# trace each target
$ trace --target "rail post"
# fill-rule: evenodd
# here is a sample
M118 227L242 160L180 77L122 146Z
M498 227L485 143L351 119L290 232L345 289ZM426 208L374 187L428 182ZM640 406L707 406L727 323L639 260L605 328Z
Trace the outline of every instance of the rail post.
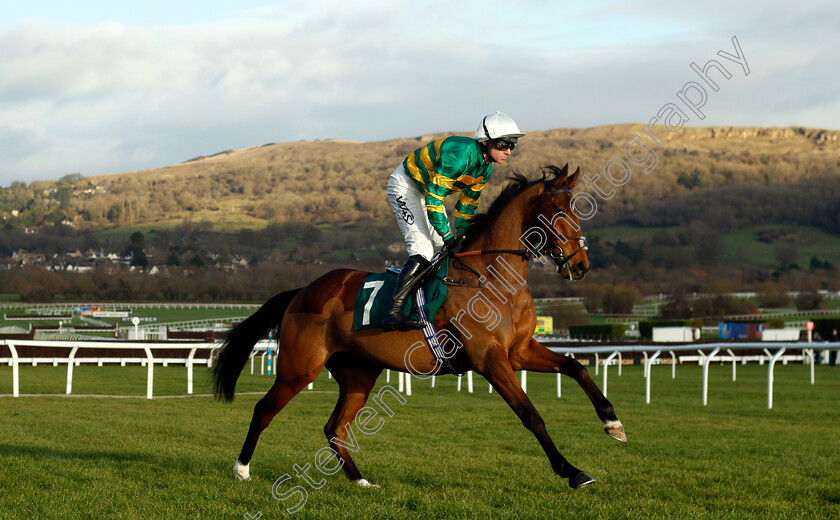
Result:
M782 346L770 359L768 369L768 409L773 409L773 395L774 373L774 368L775 364L781 356L786 350L786 347Z
M146 399L153 399L154 363L154 358L151 349L147 346L145 346L144 349L147 356L147 386Z
M675 353L673 350L669 350L669 353L671 357L672 361L672 366L671 364L672 372L672 379L675 379L676 373L676 367L677 361Z
M727 353L731 356L732 364L732 381L735 382L736 380L736 356L732 350L731 349L727 349Z
M646 404L650 404L650 392L651 372L650 368L653 361L657 359L661 353L661 350L657 350L650 358L645 360L646 366L645 370L646 374Z
M607 396L608 369L609 363L620 353L617 351L612 352L604 361L603 374L603 379L602 390L605 397Z
M711 363L713 356L717 354L720 351L721 347L717 346L709 355L704 357L703 362L703 375L702 392L702 396L703 406L707 406L708 388L708 382L709 364Z
M19 397L20 394L19 389L19 364L18 355L15 347L13 343L7 342L7 346L9 347L12 358L13 387L13 397Z
M69 355L68 360L68 364L66 384L66 394L68 395L72 393L73 368L75 363L75 356L78 350L78 347L73 347Z
M190 352L187 361L187 392L190 396L193 392L193 361L197 348L193 348Z

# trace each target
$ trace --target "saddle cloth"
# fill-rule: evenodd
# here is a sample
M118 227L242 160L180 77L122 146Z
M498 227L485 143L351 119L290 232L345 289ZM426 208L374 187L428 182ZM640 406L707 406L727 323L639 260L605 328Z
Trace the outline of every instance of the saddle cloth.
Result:
M381 327L382 320L388 311L393 300L393 295L397 277L397 273L390 271L382 273L373 273L366 278L359 291L355 300L353 330L361 330ZM435 276L431 277L424 285L425 305L422 306L425 315L430 322L434 322L434 316L442 304L447 294L447 287L441 279L448 275L448 262L443 261ZM411 295L403 309L404 315L417 317L413 294Z

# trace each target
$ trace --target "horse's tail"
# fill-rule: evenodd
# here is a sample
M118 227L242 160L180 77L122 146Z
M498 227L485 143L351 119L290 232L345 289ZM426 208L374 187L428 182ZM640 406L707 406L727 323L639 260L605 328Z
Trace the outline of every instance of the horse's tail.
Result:
M270 330L279 326L289 305L300 289L296 289L278 294L270 299L252 315L225 333L222 344L212 369L212 376L215 398L229 402L233 400L236 382L250 355L256 343Z

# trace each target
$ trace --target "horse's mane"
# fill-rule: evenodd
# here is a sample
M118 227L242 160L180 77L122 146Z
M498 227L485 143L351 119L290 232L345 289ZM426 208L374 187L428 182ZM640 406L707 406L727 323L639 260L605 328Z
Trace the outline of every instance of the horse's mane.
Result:
M533 180L529 180L523 175L515 171L510 178L510 181L485 212L476 215L470 220L470 224L464 234L466 239L479 235L488 225L492 216L496 215L507 204L518 195L530 187L538 183L554 179L561 173L561 169L553 165L549 165L540 169L543 177Z

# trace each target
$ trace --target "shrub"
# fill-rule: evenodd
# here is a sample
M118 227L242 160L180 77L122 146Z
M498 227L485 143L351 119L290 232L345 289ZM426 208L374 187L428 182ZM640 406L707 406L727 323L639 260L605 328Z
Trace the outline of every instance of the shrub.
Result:
M607 324L603 325L575 325L569 327L570 336L573 338L584 339L618 339L624 337L625 327L623 324Z

